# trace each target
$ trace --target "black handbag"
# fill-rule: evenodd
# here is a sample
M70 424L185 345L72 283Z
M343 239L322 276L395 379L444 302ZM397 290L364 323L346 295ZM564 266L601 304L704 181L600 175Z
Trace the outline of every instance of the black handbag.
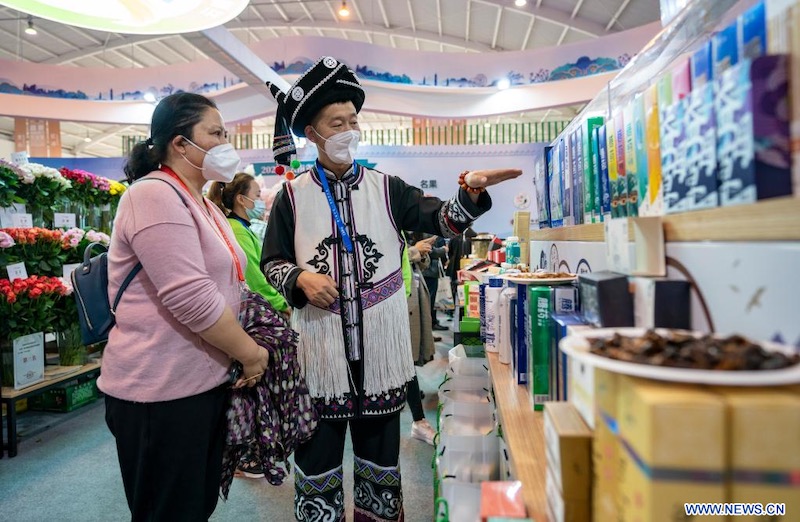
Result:
M107 341L109 332L115 323L115 312L124 291L142 267L141 263L137 263L123 281L114 299L113 305L109 304L108 289L108 269L107 248L100 243L95 242L87 246L84 252L84 259L82 264L72 272L71 277L73 292L77 303L79 324L83 343L87 345ZM100 253L92 257L93 249L101 249Z

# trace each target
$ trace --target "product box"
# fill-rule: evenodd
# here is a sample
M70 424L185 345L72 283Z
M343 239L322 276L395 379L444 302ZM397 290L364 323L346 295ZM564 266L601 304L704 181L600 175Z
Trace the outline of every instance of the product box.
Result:
M651 85L645 92L643 96L644 102L645 132L646 175L647 179L646 186L642 187L642 171L639 172L640 185L639 190L640 194L639 215L644 216L663 215L663 200L661 166L660 135L660 114L659 85ZM671 94L671 87L667 94Z
M606 125L601 125L597 130L597 144L598 156L597 158L599 163L598 172L599 177L597 181L598 188L595 206L600 210L600 217L602 222L611 217L611 199L609 175L608 161L607 140Z
M574 199L577 205L582 224L591 222L591 216L587 216L585 212L584 191L585 193L584 182L584 142L583 133L584 131L582 126L578 126L574 132L576 144L574 159L574 166L573 175L575 179L574 188Z
M545 493L547 501L548 517L549 522L588 522L591 518L591 507L590 500L572 500L563 498L556 485L552 473L546 472L545 477Z
M790 136L788 116L788 55L771 55L744 60L724 73L716 81L716 94L714 98L717 123L717 137L718 175L720 202L722 206L750 203L767 198L792 195Z
M619 503L621 520L631 522L640 520L672 522L674 513L683 513L684 502L726 502L725 475L728 434L726 427L726 410L724 402L717 394L702 390L699 386L680 385L620 376L618 384L617 405L619 439L624 442L624 449L619 460ZM726 520L725 516L716 520Z
M584 222L589 223L599 222L598 216L599 212L595 207L595 179L594 168L596 148L593 141L593 130L603 124L603 117L590 117L582 124L583 144L583 190L584 212Z
M638 164L636 152L635 112L634 101L630 101L623 109L624 131L625 166L627 185L626 189L627 199L627 216L638 216Z
M800 396L782 390L766 388L742 388L721 387L713 389L725 400L729 420L730 490L729 502L739 503L786 503L785 515L768 519L784 522L795 519L800 510L800 488L797 483L797 471L800 466ZM735 517L753 522L764 518L755 516Z
M791 64L789 68L790 76L789 84L794 87L790 90L790 116L793 186L795 195L800 195L800 89L796 88L800 85L800 30L800 4L792 0L766 0L765 6L767 25L767 54L789 54Z
M552 160L552 146L545 146L543 153L537 160L534 165L534 186L537 200L538 218L539 229L550 228L550 209L549 186L548 176L549 166Z
M572 162L569 135L563 135L563 138L559 139L558 143L560 150L559 156L561 163L563 199L562 205L563 209L563 226L570 226L576 224L573 206L573 192L574 190L572 172Z
M526 508L524 502L522 491L522 483L519 481L484 481L481 484L480 521L485 522L492 517L524 518L526 515Z
M571 184L571 203L573 216L575 224L582 224L584 213L582 195L583 188L580 182L582 179L582 170L580 170L580 162L578 161L579 155L582 155L582 150L578 148L579 138L579 127L569 132L568 136L569 142L569 156Z
M579 274L578 281L580 292L581 311L587 322L597 327L633 326L633 304L627 277L616 273L604 271Z
M766 54L767 38L766 15L766 11L764 2L759 2L754 6L739 16L740 38L738 46L741 59L753 59L762 56Z
M691 84L692 90L696 89L711 82L713 78L712 42L708 41L702 45L692 54L690 62L691 74Z
M694 210L717 207L719 200L719 194L717 184L716 121L714 107L714 86L712 82L696 87L689 96L684 119L685 138L680 152L686 163L685 185L677 190L687 194L687 200L683 210ZM676 188L675 178L673 179L672 190Z
M39 395L31 397L29 399L28 405L31 410L60 412L70 412L80 407L95 401L98 397L98 391L96 383L96 376L86 380L80 378L71 380L59 386L46 391Z
M531 371L529 340L531 328L531 318L528 308L528 297L527 286L522 284L509 283L509 285L515 285L517 292L515 314L515 341L512 347L514 351L514 372L518 384L525 385L529 385L529 378Z
M615 125L615 140L617 159L618 181L617 185L618 205L618 217L627 217L627 200L628 196L627 187L628 183L627 178L625 148L624 119L624 112L618 111L613 118Z
M485 290L485 316L484 320L485 328L485 338L484 342L486 351L495 353L499 351L499 318L498 316L500 295L503 289L503 279L496 277L491 277Z
M671 69L670 73L672 78L671 87L672 92L671 97L672 102L680 100L688 96L692 89L692 80L691 61L687 58L678 62L676 66Z
M594 379L594 386L595 418L593 430L592 453L592 462L595 478L592 492L593 522L619 521L619 462L623 449L618 437L617 420L617 397L619 378L618 374L599 369L595 369L592 374Z
M641 328L673 328L691 330L691 299L690 294L691 284L687 281L647 277L631 277L630 282L634 289L634 326Z
M523 264L531 267L530 256L530 232L531 214L527 211L515 211L513 217L512 226L513 224L513 234L519 238L520 250L520 258Z
M692 207L689 195L690 186L687 180L686 159L683 155L684 142L686 138L685 115L688 100L685 98L663 108L660 128L661 138L660 147L663 191L663 198L664 212L667 214L686 211Z
M559 344L568 334L569 327L583 326L589 328L582 316L576 312L551 312L551 323L553 327L553 333L550 351L550 401L565 401L570 399L569 392L569 374L570 368L568 356L559 349Z
M562 498L568 501L582 500L587 501L591 498L592 473L591 458L592 431L583 421L573 405L565 402L547 402L544 406L544 433L548 471L552 474Z
M617 186L618 182L617 156L616 147L616 133L615 124L613 119L609 119L605 124L606 142L606 158L608 173L611 216L613 218L619 217L619 194Z
M635 215L649 215L647 214L642 214L642 208L649 212L649 207L646 202L646 196L649 190L648 146L646 139L646 117L644 96L640 94L635 97L633 103L634 130L635 136L634 140L636 161L637 183L637 191L638 203Z
M561 170L562 162L560 157L561 151L557 142L551 152L551 161L548 167L548 177L550 204L550 217L551 227L555 228L563 226L563 186L562 184L563 174Z
M713 80L719 78L721 74L738 63L739 59L739 28L738 19L731 24L715 34L712 39Z
M553 328L551 322L551 315L552 311L561 312L575 312L577 300L577 289L571 285L541 286L530 285L527 290L528 314L527 329L528 336L527 344L529 349L528 366L530 374L528 380L531 403L534 410L540 411L546 401L550 400L551 388L551 364L555 364L552 360L551 352L553 341Z

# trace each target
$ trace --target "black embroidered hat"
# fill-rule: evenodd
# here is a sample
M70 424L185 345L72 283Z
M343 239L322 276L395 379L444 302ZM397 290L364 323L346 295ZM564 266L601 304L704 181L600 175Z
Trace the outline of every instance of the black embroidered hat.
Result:
M267 85L278 103L273 146L273 152L277 163L287 164L288 160L281 162L279 158L286 159L296 152L291 134L301 137L305 137L304 129L323 107L333 103L350 101L355 105L356 113L360 111L365 99L365 93L355 74L343 63L327 55L319 60L301 76L296 81L286 94L269 81Z

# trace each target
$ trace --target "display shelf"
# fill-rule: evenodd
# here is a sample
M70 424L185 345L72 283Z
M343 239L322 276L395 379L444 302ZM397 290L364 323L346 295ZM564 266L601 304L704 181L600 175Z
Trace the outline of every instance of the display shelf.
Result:
M0 449L7 448L9 457L16 457L18 447L16 427L17 414L16 409L16 403L18 400L38 395L52 388L61 383L69 381L76 378L100 372L100 363L96 362L91 362L86 364L78 371L64 375L48 379L36 384L17 391L12 387L3 387L0 390L0 402L6 405L7 416L6 420L7 428L7 441L3 442L0 436Z
M497 353L487 353L496 406L504 437L509 450L510 465L514 478L522 482L523 495L529 517L535 520L547 520L547 503L545 490L546 456L543 427L543 413L532 410L527 390L516 383L511 366L500 362Z
M800 241L800 199L793 197L782 197L751 204L716 208L662 216L666 242L723 241ZM542 241L604 241L604 225L600 223L531 231L531 240Z

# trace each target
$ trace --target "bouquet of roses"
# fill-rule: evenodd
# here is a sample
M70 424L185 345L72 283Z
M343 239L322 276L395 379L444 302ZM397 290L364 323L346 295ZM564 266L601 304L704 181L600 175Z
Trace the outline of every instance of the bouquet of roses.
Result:
M83 262L85 248L93 242L98 242L108 247L111 238L105 233L93 230L85 231L79 228L73 228L62 232L62 245L67 251L66 263L70 264Z
M0 279L0 314L4 319L0 324L0 338L9 340L21 336L39 332L53 332L53 315L54 309L60 301L68 298L73 299L68 293L68 289L59 278L33 275L25 279L17 279L12 282L7 279Z
M81 202L89 208L98 207L110 203L111 200L109 180L105 178L80 169L73 169L61 168L59 171L63 177L71 182L71 189L68 194L70 199L74 201Z
M25 263L27 272L31 274L61 276L62 267L68 256L68 248L64 245L62 232L57 230L51 230L40 228L8 228L0 230L0 266L21 262Z
M18 186L18 196L24 200L28 206L28 211L32 213L32 207L53 210L63 198L72 183L62 176L57 169L34 163L29 163L18 167L23 173L22 183Z
M20 168L13 164L0 159L0 208L10 206L15 203L24 203L24 200L17 194L19 186L23 181L25 174ZM32 176L30 182L34 182Z

